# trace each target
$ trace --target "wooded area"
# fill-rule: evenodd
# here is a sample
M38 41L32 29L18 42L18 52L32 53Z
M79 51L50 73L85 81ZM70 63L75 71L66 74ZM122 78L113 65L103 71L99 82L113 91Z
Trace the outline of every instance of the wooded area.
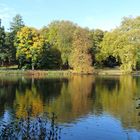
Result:
M7 32L4 27L0 21L0 65L3 66L18 65L18 69L51 69L55 70L59 69L71 69L76 72L81 72L92 73L95 68L111 67L112 68L118 66L122 70L131 72L131 71L140 69L140 17L133 18L131 17L124 17L120 25L114 29L110 31L104 31L97 29L91 30L87 28L83 28L69 21L55 21L51 22L48 26L44 26L41 30L31 27L25 25L21 15L16 15L10 23L10 28Z

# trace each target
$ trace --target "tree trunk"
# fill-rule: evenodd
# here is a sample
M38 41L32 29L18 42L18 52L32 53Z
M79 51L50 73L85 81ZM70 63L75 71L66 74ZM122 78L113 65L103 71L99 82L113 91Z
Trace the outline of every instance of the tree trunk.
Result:
M34 70L34 64L32 64L32 70Z
M2 68L4 65L4 63L2 59Z

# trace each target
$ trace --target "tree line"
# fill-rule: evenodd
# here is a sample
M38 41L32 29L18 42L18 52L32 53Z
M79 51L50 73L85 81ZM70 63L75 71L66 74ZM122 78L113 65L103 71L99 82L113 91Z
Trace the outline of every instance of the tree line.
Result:
M132 70L136 70L140 68L140 46L139 48L140 40L140 17L133 18L131 17L124 17L120 25L114 29L110 31L103 31L99 29L95 29L91 30L87 28L83 28L74 23L70 21L63 21L65 20L51 22L49 25L45 26L40 29L29 27L25 25L21 15L17 14L10 23L9 31L4 30L6 29L2 26L0 21L0 65L3 66L14 65L18 65L19 69L55 69L71 69L76 72L81 72L92 73L95 68L112 67L111 68L118 66L122 70L131 72Z

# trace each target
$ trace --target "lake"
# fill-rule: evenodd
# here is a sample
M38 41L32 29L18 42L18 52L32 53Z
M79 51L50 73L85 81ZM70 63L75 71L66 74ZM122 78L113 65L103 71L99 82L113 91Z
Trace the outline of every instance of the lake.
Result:
M62 128L61 137L62 140L116 140L140 140L140 77L138 76L84 76L80 76L73 76L68 77L48 78L35 77L13 76L2 76L0 79L0 122L4 121L7 123L13 120L18 117L18 118L26 116L26 109L28 106L32 106L32 116L35 116L44 112L54 112L57 116L57 121Z

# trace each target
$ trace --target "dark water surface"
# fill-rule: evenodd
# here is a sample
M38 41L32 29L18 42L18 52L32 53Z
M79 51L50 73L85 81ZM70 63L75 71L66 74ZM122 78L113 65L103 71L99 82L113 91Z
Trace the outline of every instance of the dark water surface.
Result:
M5 77L0 77L0 121L10 122L16 117L20 118L27 115L26 109L28 106L32 106L32 115L35 116L44 112L55 112L58 118L57 119L62 128L61 139L64 140L130 140L140 140L140 108L139 110L140 102L140 77L126 76L105 77L83 76L72 76L68 78L35 78L7 76Z

